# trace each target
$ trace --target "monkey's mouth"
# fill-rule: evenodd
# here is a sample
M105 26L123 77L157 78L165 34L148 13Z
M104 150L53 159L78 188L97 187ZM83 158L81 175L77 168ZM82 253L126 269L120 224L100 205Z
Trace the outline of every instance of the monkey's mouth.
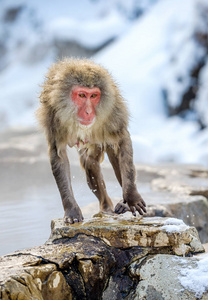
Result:
M80 125L88 126L92 126L94 124L95 118L93 118L93 119L88 121L86 120L80 119L79 121Z

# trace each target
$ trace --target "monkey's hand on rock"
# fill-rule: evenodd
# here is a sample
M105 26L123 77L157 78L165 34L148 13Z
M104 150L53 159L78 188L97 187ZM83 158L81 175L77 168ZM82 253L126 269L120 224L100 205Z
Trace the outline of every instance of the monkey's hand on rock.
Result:
M78 205L73 207L69 210L66 210L65 213L64 218L64 222L67 223L74 224L72 223L82 222L84 219L81 211Z
M125 202L122 200L115 206L115 208L114 212L117 214L122 214L128 211L131 211L127 203L123 203Z
M131 211L134 216L136 216L136 211L138 211L140 215L142 215L147 212L146 209L146 204L140 195L137 191L134 191L126 197L127 198L123 200L118 203L115 208L115 213L119 214L124 213L128 211Z
M128 194L124 200L124 203L127 202L130 209L130 210L135 217L136 215L136 211L138 211L140 215L142 215L147 212L146 209L146 204L144 200L143 200L141 196L137 191L136 189L128 193Z

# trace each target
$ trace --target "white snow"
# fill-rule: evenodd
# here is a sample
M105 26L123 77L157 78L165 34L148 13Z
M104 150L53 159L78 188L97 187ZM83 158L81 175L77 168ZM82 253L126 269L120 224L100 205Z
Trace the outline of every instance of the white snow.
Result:
M183 220L175 218L170 218L166 219L163 223L165 225L184 225L185 223L184 224Z
M181 275L183 275L179 277L179 279L181 283L184 288L194 292L196 297L200 299L204 292L208 290L208 253L207 255L203 255L203 258L199 260L195 268L185 268L181 270Z
M132 118L130 129L133 139L135 161L148 163L159 162L176 161L182 163L200 163L208 166L208 130L199 132L199 125L193 120L185 121L178 117L166 118L164 101L162 95L162 89L167 84L174 84L174 82L170 77L170 59L174 47L181 51L179 44L184 42L186 49L181 57L181 61L177 61L175 67L187 73L191 66L191 62L195 60L197 55L201 55L200 48L197 54L192 43L186 42L192 31L196 1L192 0L188 0L180 1L162 0L155 5L141 18L137 22L128 34L96 56L96 60L108 68L119 83L125 97L128 101ZM187 84L185 81L182 88L173 86L171 90L174 94L171 99L173 103L177 104L182 91L186 88ZM208 115L208 106L199 105L204 111L204 115ZM174 72L171 74L175 76Z
M43 82L43 78L47 68L54 59L55 55L51 46L56 39L76 41L88 48L97 47L113 38L120 36L120 38L98 53L94 59L106 67L113 75L128 103L131 114L130 131L133 142L135 162L149 163L164 162L199 163L208 166L208 128L200 132L198 123L194 119L186 120L177 117L167 118L166 107L162 92L164 87L168 88L170 95L170 102L174 107L178 104L181 94L186 88L189 81L187 75L193 65L203 54L202 48L197 48L192 37L195 24L198 24L196 9L198 2L202 3L206 0L163 0L155 1L147 0L140 3L141 8L145 8L145 13L136 21L131 21L132 7L136 2L132 0L128 2L120 0L114 1L95 1L83 0L78 2L63 0L61 5L57 5L56 1L44 1L39 0L27 2L29 6L23 11L15 26L7 30L9 34L5 38L8 49L8 54L4 60L9 65L0 72L0 86L1 90L0 107L0 124L2 129L6 126L35 125L34 111L38 104L39 85ZM207 64L200 78L202 88L197 96L196 110L206 124L208 124L207 71ZM15 2L3 0L1 4L2 10ZM177 53L181 53L175 61L173 56ZM182 81L176 82L177 76L182 77ZM3 36L3 28L0 32L0 41ZM15 3L26 3L24 0ZM24 47L20 44L23 39ZM11 51L15 47L15 51Z
M170 218L166 219L163 223L164 223L164 226L161 227L161 229L169 233L171 233L180 232L185 230L189 228L190 227L186 225L182 220L174 218Z
M76 19L62 18L51 22L51 23L48 27L49 34L53 35L53 38L65 40L65 39L75 41L89 49L97 48L101 45L105 44L106 41L113 39L123 33L127 28L127 23L124 18L123 18L115 11L110 13L107 17L101 19L101 20L95 18L94 22L88 20L80 23L80 18Z
M198 94L198 100L196 103L196 108L200 114L203 121L207 126L208 124L208 116L207 109L206 109L208 106L208 90L207 86L208 78L208 59L203 69L201 74L200 79L201 88Z

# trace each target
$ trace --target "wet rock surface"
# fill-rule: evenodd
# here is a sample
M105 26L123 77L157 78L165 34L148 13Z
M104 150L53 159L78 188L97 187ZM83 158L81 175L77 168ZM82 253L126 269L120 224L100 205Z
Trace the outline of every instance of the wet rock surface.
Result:
M48 242L44 245L6 255L0 258L0 299L104 299L152 299L150 293L150 285L152 290L164 297L168 292L166 284L167 280L160 282L163 273L159 272L153 285L151 281L151 275L158 266L158 261L165 269L165 261L170 262L177 256L172 254L187 255L204 251L195 228L188 227L180 220L169 218L144 218L138 221L134 218L112 217L103 216L92 219L80 224L66 225L60 220L53 220L51 236ZM145 264L148 270L151 263L153 267L146 278ZM170 279L173 275L171 269L165 271ZM191 259L187 257L187 265L192 265ZM175 278L175 289L180 286ZM190 299L196 299L190 291ZM180 291L181 299L187 299L183 297L183 292ZM170 289L170 296L173 288L171 284ZM163 299L180 299L172 297Z
M64 223L62 219L53 220L51 226L52 229L49 241L55 241L64 238L72 238L79 234L84 234L88 236L92 236L100 239L109 246L116 247L124 249L135 246L156 249L160 249L159 251L173 254L184 255L190 252L203 252L203 247L199 239L198 234L195 228L187 226L180 220L172 218L162 218L158 217L154 218L144 218L138 219L134 217L116 216L110 217L104 214L101 218L97 217L85 221L80 224L79 223L68 226Z
M199 297L196 296L194 292L184 288L182 284L182 280L183 278L182 274L184 269L188 268L191 270L196 269L198 260L195 258L183 258L165 254L166 255L162 255L151 255L147 257L142 261L133 263L130 268L131 277L140 279L138 284L135 290L130 293L128 299L142 299L173 300L183 300L208 299L208 293L203 294Z
M149 195L147 192L147 202L149 205L148 216L173 216L183 220L187 225L194 226L197 228L201 241L205 244L208 240L208 197L208 169L196 166L170 165L168 166L154 167L150 166L146 166L145 169L151 172L156 172L159 177L152 180L150 184L151 192ZM153 203L154 197L160 198L158 197L161 196L159 201Z

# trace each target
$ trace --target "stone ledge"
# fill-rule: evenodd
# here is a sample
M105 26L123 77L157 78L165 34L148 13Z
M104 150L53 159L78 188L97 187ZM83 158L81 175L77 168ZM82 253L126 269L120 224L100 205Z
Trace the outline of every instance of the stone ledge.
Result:
M51 235L48 242L64 238L72 238L79 234L83 234L99 238L109 246L126 249L127 248L137 246L158 248L169 247L169 253L180 255L184 255L190 252L203 252L204 249L199 239L197 231L194 227L187 226L183 221L173 218L162 218L158 217L152 218L144 218L138 219L134 217L122 216L111 216L111 217L103 215L101 219L99 216L89 220L85 220L84 222L71 225L64 224L63 219L52 220L51 227Z
M95 300L99 299L108 300L126 299L127 300L140 299L141 289L144 295L143 299L152 300L151 290L161 298L166 294L172 293L172 285L168 286L165 279L163 284L159 273L150 292L148 282L152 283L152 276L146 277L151 262L156 270L164 266L166 279L175 276L174 268L166 268L166 262L174 262L174 257L180 259L185 258L169 254L188 256L192 253L203 252L203 247L200 243L196 229L185 225L182 220L171 218L147 218L139 219L128 215L124 216L105 216L91 219L79 224L67 225L60 219L52 221L52 235L46 244L0 257L0 298L4 300L15 299L60 300L71 299ZM179 300L196 299L192 291L183 290L179 298L173 294L172 300ZM187 257L186 266L194 267L191 257ZM181 286L176 277L174 289L181 290ZM176 269L180 272L180 266Z

